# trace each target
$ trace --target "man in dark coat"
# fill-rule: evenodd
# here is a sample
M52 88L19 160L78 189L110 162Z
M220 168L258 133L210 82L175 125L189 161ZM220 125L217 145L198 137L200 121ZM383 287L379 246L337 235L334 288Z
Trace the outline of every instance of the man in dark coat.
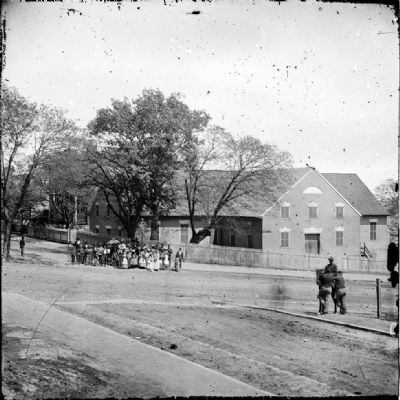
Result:
M337 266L334 262L334 258L331 256L328 257L328 262L329 262L325 267L325 271L328 273L334 273L334 275L337 271ZM337 311L336 295L335 282L333 282L332 287L332 291L331 296L334 303L334 313L338 312Z
M328 259L329 263L325 266L325 271L329 273L336 273L337 271L337 265L333 262L334 260L335 259L331 256L329 256Z
M320 304L320 313L323 314L327 314L328 312L328 301L329 297L332 293L332 283L335 276L335 274L330 272L326 272L326 270L325 270L319 275L318 280L319 290L318 297Z
M21 256L24 256L24 252L25 244L24 236L23 235L20 241L20 244Z
M337 305L338 308L339 306L339 310L340 314L345 314L346 312L345 298L346 294L345 287L345 281L343 276L342 271L338 271L335 278L334 277L335 297L335 310Z

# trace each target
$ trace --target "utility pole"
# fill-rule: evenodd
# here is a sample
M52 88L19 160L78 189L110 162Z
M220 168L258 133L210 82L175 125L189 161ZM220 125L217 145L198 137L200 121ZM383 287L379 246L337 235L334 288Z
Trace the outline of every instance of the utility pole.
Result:
M381 313L381 282L379 278L376 279L376 284L377 302L377 317L379 320Z
M74 225L77 225L78 221L78 212L77 208L78 200L76 195L74 198L75 202L75 206L74 219Z

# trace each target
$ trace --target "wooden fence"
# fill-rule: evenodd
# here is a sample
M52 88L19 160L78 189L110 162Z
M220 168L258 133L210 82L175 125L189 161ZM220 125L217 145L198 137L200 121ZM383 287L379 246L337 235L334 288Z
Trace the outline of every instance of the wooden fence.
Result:
M291 269L300 270L313 270L324 267L327 263L327 258L325 257L307 254L293 254L275 253L258 249L237 248L213 245L206 246L190 244L173 245L172 248L181 247L185 254L186 260L194 262L202 263L228 265L238 265L250 267L261 268ZM349 256L336 259L335 262L340 270L351 272L380 273L387 273L386 260L369 259L358 256Z

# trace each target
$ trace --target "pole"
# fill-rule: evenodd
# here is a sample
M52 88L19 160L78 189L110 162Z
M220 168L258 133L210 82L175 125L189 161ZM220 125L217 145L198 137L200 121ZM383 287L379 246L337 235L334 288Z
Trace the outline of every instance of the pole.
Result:
M74 225L77 225L78 221L78 215L77 202L78 204L77 196L75 196L75 203L74 218Z
M379 278L376 279L376 284L377 302L377 317L379 320L381 313L381 282Z

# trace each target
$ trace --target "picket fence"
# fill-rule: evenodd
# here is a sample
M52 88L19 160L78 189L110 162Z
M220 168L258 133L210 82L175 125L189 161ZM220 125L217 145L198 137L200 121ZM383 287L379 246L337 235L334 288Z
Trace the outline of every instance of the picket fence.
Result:
M211 245L180 244L170 247L181 247L185 254L186 260L199 263L227 265L237 265L258 268L264 268L287 269L312 271L324 267L327 263L327 258L320 256L308 254L292 254L276 253L265 250L227 247L223 246ZM339 269L349 272L378 273L387 273L386 260L369 259L358 256L347 256L335 260Z
M242 248L213 245L203 245L175 243L171 243L171 248L174 253L181 247L185 255L185 260L190 262L212 264L239 266L245 266L255 268L268 268L313 271L316 269L324 267L327 263L326 257L308 254L290 254L269 252L268 250ZM112 236L90 232L85 230L71 230L47 227L47 228L40 230L29 228L28 235L44 239L56 241L63 243L74 242L78 236L82 242L86 242L92 245L98 244L106 242L112 238L119 240L126 239L124 240L129 241L127 237ZM339 269L349 272L374 273L387 273L386 260L369 259L355 255L340 258L335 260Z

